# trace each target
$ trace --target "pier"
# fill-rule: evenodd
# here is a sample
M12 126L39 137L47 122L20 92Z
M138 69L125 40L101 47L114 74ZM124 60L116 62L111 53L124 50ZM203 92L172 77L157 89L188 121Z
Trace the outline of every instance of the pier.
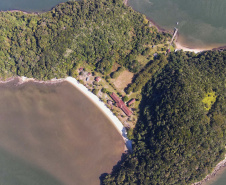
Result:
M174 39L178 31L178 30L175 26L174 31L174 33L170 43L169 48L171 46Z

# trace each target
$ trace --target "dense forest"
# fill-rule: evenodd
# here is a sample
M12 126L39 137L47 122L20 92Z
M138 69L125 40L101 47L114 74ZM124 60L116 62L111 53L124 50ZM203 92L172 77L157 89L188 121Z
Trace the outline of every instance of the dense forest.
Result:
M122 0L85 0L83 1L72 1L58 5L50 11L42 14L26 14L22 12L0 12L0 78L4 79L15 75L45 80L64 77L68 75L75 76L77 68L85 63L103 74L109 74L114 63L118 63L122 66L110 76L115 79L125 68L136 74L132 84L127 87L127 93L141 91L143 97L140 106L139 119L132 134L134 151L123 160L118 168L104 178L102 183L106 185L133 185L143 184L148 185L173 184L184 185L203 179L225 155L226 133L225 83L226 65L226 51L210 51L197 54L181 51L164 55L159 55L142 69L140 63L136 60L136 56L149 53L153 45L164 43L171 39L169 34L158 32L155 27L149 27L149 22L145 16L124 5Z
M28 14L21 12L0 12L0 77L5 78L15 75L30 77L46 80L48 79L65 77L67 75L74 75L75 70L79 64L87 63L91 65L94 70L104 73L108 73L115 62L119 63L132 71L138 72L139 64L133 57L143 52L150 46L154 44L163 43L170 38L170 34L159 33L155 27L149 27L149 22L145 16L124 5L122 0L89 0L87 1L72 1L60 4L48 12L41 14Z
M105 177L103 184L108 185L121 184L125 185L138 184L154 185L161 184L176 184L181 185L190 184L198 181L204 178L215 166L220 160L224 159L226 139L226 103L225 99L226 51L221 52L217 51L211 51L198 54L181 52L171 53L168 58L168 63L163 69L158 71L146 85L143 91L143 101L140 116L140 120L137 124L134 130L134 152L128 156L121 164L119 169L112 172L112 174Z
M128 94L132 92L136 92L142 89L145 85L152 77L155 73L161 70L168 62L165 55L163 54L159 54L155 60L151 60L144 68L144 69L139 72L136 76L136 77L133 82L134 83L129 84L127 88L126 89L126 93Z

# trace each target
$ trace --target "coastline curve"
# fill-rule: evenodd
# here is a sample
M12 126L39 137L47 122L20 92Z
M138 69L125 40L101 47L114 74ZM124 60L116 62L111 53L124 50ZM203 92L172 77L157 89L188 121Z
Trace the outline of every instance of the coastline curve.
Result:
M48 81L42 81L36 80L32 78L28 78L23 76L21 77L19 77L19 84L25 83L30 81L38 83L50 83L52 84L57 83L64 82L64 81L69 83L79 90L82 93L94 103L105 115L112 123L122 137L125 143L127 149L131 154L132 152L132 141L127 138L127 134L126 129L120 121L105 104L105 103L101 101L98 97L91 92L83 85L79 83L76 79L72 77L68 77L61 79L52 79Z

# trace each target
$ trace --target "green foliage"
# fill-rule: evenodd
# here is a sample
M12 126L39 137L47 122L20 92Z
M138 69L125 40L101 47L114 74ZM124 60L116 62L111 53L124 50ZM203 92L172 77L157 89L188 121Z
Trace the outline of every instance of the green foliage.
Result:
M131 91L136 92L142 89L142 88L152 77L155 73L160 71L168 62L165 56L163 55L159 55L158 59L154 60L147 64L147 65L137 76L132 84L129 84L129 85L126 90L126 92L128 95Z
M123 102L127 102L129 100L128 96L123 96L122 98Z
M143 102L139 120L133 133L134 136L133 153L127 156L118 170L113 171L112 174L107 176L103 182L104 185L113 184L142 184L155 185L159 184L178 185L184 185L191 184L200 180L210 173L217 163L225 157L226 131L226 103L225 99L226 55L226 51L221 52L215 51L208 51L195 56L191 53L178 52L169 54L168 63L163 69L158 71L147 84L143 91ZM203 101L207 96L212 91L211 97L215 97L217 101L212 101L209 111L203 105Z
M94 89L92 90L93 94L97 95L99 91L98 89Z
M151 49L149 47L145 49L142 53L142 55L144 55L145 56L150 54Z
M120 76L118 75L120 75L123 70L124 72L124 68L123 67L119 67L116 71L111 74L111 77L115 79L116 78Z
M55 77L60 78L70 74L77 75L72 71L77 65L86 62L98 71L104 74L108 73L116 61L121 60L121 64L128 67L125 58L133 51L140 53L144 44L160 43L165 41L170 36L157 32L156 28L149 28L146 24L145 17L141 14L134 11L123 4L122 0L88 0L84 1L71 1L60 4L48 12L41 14L25 14L21 12L0 12L0 78L6 78L15 75L31 77L45 80L50 79Z
M133 133L133 129L129 128L127 131L127 136L129 140L135 139L134 138Z
M106 88L102 88L101 90L104 94L105 92L106 94L107 90Z
M216 97L215 92L210 92L208 93L207 93L202 101L205 105L204 105L206 110L210 110L211 106L216 102Z

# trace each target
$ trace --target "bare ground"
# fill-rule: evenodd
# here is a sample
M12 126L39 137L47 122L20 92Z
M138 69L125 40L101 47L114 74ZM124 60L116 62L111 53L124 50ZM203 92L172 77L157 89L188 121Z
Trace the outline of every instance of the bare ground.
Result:
M119 76L114 82L115 87L120 91L124 91L124 90L128 85L129 84L133 81L132 80L133 76L135 75L127 70L126 70L122 72Z

